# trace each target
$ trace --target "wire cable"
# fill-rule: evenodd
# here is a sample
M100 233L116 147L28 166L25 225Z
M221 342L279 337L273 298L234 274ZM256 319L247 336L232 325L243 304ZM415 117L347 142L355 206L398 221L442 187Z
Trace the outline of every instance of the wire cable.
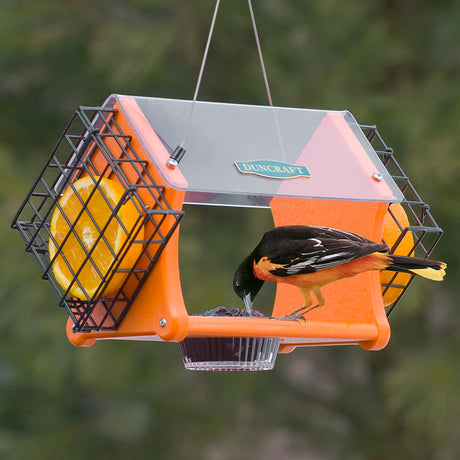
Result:
M214 28L218 11L220 4L220 0L217 0L216 3L212 20L205 49L197 81L196 85L193 99L189 114L185 132L184 137L179 147L183 148L189 134L191 123L193 113L198 95L206 62L209 49Z
M189 113L184 135L182 142L176 149L168 164L173 167L177 166L178 162L185 152L184 146L188 138L190 131L192 118L200 87L214 29L220 4L220 0L216 0L216 3L204 53L197 81L194 94ZM268 101L273 113L279 145L284 159L286 161L286 154L278 119L276 109L273 105L271 93L261 47L254 13L251 0L247 0L258 53L263 77Z
M273 103L266 70L265 66L261 47L254 13L251 0L248 0L248 4L256 43L262 72L266 91L269 104L272 109L273 114L277 132L278 139L283 157L286 162L286 154L279 124L278 115L277 117L276 109L273 105Z

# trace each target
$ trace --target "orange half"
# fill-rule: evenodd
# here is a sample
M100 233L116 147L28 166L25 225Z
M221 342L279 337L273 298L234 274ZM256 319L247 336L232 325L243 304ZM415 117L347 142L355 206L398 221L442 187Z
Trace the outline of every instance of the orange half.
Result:
M137 241L144 239L143 228L133 228L142 225L141 212L133 200L129 199L119 207L125 191L119 183L111 179L88 176L78 180L66 189L52 215L50 226L49 253L55 278L64 290L69 290L69 295L81 299L88 300L94 296L104 280L105 286L99 294L109 298L118 292L128 274L117 272L110 278L113 265L127 247L127 239L134 235ZM142 250L142 244L128 242L129 248L116 270L132 269Z

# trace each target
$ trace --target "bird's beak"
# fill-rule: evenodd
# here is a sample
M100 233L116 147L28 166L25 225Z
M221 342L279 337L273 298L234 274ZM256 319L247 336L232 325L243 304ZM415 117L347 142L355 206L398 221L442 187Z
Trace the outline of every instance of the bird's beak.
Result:
M251 293L249 292L243 296L243 300L245 305L246 310L250 317L251 315L252 317L252 305L253 303L251 299Z

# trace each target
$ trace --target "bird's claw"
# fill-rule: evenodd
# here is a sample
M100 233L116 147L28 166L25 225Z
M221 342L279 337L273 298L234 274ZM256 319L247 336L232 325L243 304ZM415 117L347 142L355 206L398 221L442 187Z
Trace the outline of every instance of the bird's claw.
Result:
M303 315L296 313L290 313L292 314L287 314L280 317L271 317L274 319L285 321L297 321L297 322L305 324L306 323L306 319Z
M272 317L273 319L293 321L296 321L300 323L306 324L306 320L305 315L316 308L317 308L323 305L322 304L318 304L316 305L307 307L303 306L297 309L290 313L284 315L280 317Z

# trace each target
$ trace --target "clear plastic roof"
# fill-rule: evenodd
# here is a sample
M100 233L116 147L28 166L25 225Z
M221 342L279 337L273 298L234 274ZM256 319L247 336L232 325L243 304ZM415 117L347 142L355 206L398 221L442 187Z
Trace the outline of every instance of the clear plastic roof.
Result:
M402 200L401 193L350 112L272 107L222 103L196 102L191 114L192 101L115 95L108 98L107 105L118 103L156 167L170 187L186 190L186 203L266 207L273 196L394 202ZM167 162L173 150L184 141L185 154L176 169L168 167Z

